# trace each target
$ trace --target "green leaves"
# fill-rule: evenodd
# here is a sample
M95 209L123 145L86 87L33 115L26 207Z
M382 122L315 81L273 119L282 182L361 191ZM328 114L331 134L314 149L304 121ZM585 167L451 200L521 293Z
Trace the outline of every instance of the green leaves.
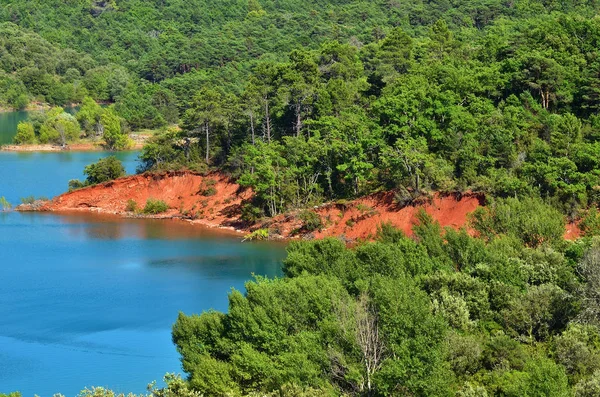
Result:
M87 176L86 180L88 184L97 184L116 179L125 175L125 170L120 160L119 160L114 156L109 156L99 160L98 162L91 164L85 167L83 173Z
M512 198L501 199L491 203L488 207L478 209L473 215L473 224L476 230L488 239L492 239L501 233L520 239L525 245L536 247L544 243L552 244L560 240L564 233L564 218L557 210L538 199L528 198L520 200Z

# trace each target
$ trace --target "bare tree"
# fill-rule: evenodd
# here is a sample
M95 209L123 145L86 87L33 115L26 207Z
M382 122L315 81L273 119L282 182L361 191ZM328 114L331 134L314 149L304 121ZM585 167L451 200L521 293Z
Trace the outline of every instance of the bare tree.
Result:
M334 310L342 333L347 341L356 343L361 353L361 361L364 371L361 379L348 380L346 376L350 369L343 353L330 349L328 353L331 365L331 376L343 389L352 390L352 394L364 394L371 395L375 391L372 382L373 375L380 369L386 353L384 342L379 327L379 316L367 293L363 291L356 301L352 300L339 300L334 302Z
M582 292L582 309L579 315L579 320L585 323L600 325L600 245L597 241L585 254L578 266L578 272L585 282Z
M380 368L383 360L385 349L383 341L381 337L378 322L378 315L367 294L363 292L359 297L357 302L355 311L356 331L356 340L361 350L367 381L367 389L369 394L373 391L372 384L372 377Z

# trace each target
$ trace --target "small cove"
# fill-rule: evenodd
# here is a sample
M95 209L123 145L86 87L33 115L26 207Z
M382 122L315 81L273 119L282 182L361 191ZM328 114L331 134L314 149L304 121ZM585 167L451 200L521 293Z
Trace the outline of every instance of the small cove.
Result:
M232 288L243 289L244 283L256 275L276 276L281 274L280 263L285 253L283 245L270 243L240 243L239 237L177 221L121 218L95 214L64 215L8 212L0 214L0 280L3 286L0 290L0 391L20 390L27 397L37 394L43 397L59 392L68 397L75 396L83 387L102 386L121 392L143 393L148 382L161 379L166 372L181 373L179 357L170 339L170 329L180 310L189 315L211 309L227 310L227 294ZM69 179L83 178L83 167L111 153L97 152L22 153L0 152L0 194L13 204L30 195L51 197L65 191ZM133 173L137 165L137 152L122 152L116 154L123 162L128 173Z

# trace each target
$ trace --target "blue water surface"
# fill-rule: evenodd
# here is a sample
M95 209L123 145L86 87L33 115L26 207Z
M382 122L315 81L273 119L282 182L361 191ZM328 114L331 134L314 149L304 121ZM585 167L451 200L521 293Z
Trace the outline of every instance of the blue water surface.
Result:
M282 245L267 243L241 243L240 238L176 221L131 219L89 214L63 215L31 213L0 212L0 393L18 390L25 396L50 396L59 392L68 397L75 396L83 387L102 386L121 392L143 393L149 382L161 379L166 372L181 372L179 357L171 341L170 330L180 311L190 314L212 309L227 310L227 294L232 287L241 289L252 274L274 276L281 274L280 262L285 253ZM0 195L17 205L20 197L32 195L51 197L64 191L70 178L83 178L82 167L109 153L0 153ZM130 173L135 171L137 152L118 153Z

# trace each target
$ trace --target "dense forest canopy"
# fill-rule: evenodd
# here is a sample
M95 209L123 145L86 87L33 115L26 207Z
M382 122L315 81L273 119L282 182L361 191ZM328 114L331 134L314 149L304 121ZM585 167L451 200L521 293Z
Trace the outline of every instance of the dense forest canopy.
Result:
M169 129L144 149L141 169L226 167L243 184L253 187L258 194L247 210L249 220L334 198L350 198L380 189L397 189L399 202L407 202L430 190L476 190L500 197L540 196L552 201L573 219L598 200L598 179L600 82L598 46L600 27L594 2L430 2L280 2L254 1L206 3L170 1L124 1L10 2L0 8L2 55L3 102L18 107L34 99L52 103L81 102L86 97L114 103L114 112L128 123L123 129L162 128L177 122L182 129Z
M246 222L327 201L347 199L382 190L393 190L400 206L435 191L484 192L489 204L471 216L473 236L465 231L443 230L423 213L411 239L383 224L376 241L349 249L339 240L292 243L284 266L285 278L271 280L260 278L247 284L247 294L231 292L229 311L179 317L172 332L189 380L176 382L182 394L304 396L339 395L488 396L600 396L600 242L593 236L600 233L600 116L600 4L593 1L480 0L443 1L299 1L103 0L3 1L0 10L0 105L20 108L35 100L57 105L83 103L77 121L54 109L36 124L22 127L21 136L38 140L68 130L65 123L78 123L87 134L113 133L115 147L125 140L120 131L150 127L161 130L142 150L140 171L186 168L203 171L216 166L256 193L242 210ZM565 219L578 220L585 237L575 242L563 241ZM99 101L112 104L103 111Z
M260 278L246 284L246 296L234 290L229 296L229 313L210 312L192 316L180 315L172 331L192 388L210 396L241 395L296 396L354 395L382 396L597 396L600 391L600 329L597 292L600 270L598 240L567 243L560 238L562 223L550 226L540 235L555 242L534 247L522 245L520 229L544 216L557 216L555 210L537 201L529 204L537 211L507 227L505 233L477 221L475 226L493 232L496 236L487 241L469 236L465 231L444 230L423 213L413 240L384 224L376 241L350 249L337 239L291 243L284 264L285 278L272 280ZM517 200L511 198L502 204L516 210ZM549 238L558 230L558 239Z

